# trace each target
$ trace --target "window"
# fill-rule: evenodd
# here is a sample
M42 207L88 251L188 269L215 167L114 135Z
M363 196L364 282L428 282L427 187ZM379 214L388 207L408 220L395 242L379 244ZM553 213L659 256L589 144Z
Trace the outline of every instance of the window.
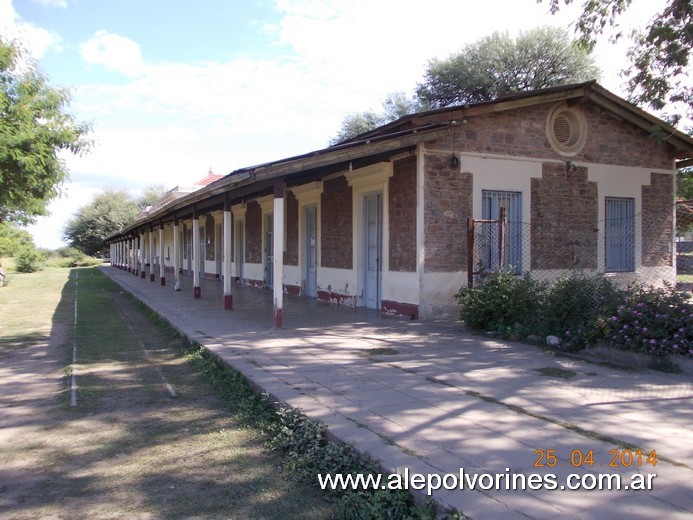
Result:
M605 217L605 272L625 272L634 271L635 265L635 247L634 198L606 198Z
M505 243L503 250L504 258L500 258L498 243L497 231L490 227L482 236L482 251L484 268L494 271L505 268L509 268L519 275L522 271L522 192L517 192L482 190L482 219L489 220L495 220L499 218L501 208L505 208L507 219L507 229Z

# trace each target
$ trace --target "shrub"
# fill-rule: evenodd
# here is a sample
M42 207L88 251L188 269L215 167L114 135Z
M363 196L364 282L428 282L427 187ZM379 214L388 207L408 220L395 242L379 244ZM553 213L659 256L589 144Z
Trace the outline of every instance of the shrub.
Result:
M52 267L74 268L75 267L89 267L102 264L101 260L89 256L76 248L67 246L60 248L50 253L48 261L48 265Z
M612 315L624 297L624 292L616 288L608 279L599 275L587 276L577 271L568 276L561 277L551 284L544 299L541 313L544 328L536 333L555 335L563 339L568 347L581 348L597 342L600 336L597 324L601 317Z
M620 349L645 353L659 359L670 354L693 355L693 305L670 287L660 288L647 288L633 288L629 293L624 304L618 307L616 312L600 321L601 334L608 343Z
M41 252L34 248L28 247L23 247L18 253L15 258L16 270L21 273L32 273L43 269L43 265L45 258Z
M488 276L481 286L470 288L464 287L455 296L460 308L460 318L470 326L487 330L495 330L507 334L528 335L537 329L539 316L546 290L546 284L534 280L529 277L518 277L508 272L499 272Z
M63 258L67 258L80 259L84 258L86 255L81 251L76 248L70 246L66 246L56 250L57 255Z

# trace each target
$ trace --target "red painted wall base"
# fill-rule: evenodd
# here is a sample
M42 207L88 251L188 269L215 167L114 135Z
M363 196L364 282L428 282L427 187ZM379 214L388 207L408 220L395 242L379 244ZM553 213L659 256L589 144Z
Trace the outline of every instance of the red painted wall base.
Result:
M195 299L197 299L201 298L201 288L199 287L194 287L193 290L193 295Z
M228 295L224 295L224 309L227 310L232 310L233 308L233 296L229 294Z
M275 309L273 315L273 317L274 327L278 328L282 327L283 321L283 309Z
M419 319L419 310L418 305L394 301L382 300L381 307L382 312L402 316L407 316L411 319Z
M154 274L150 274L150 281L153 282L155 281L155 276Z
M165 286L166 285L166 281L165 277L162 276L160 279L160 284L161 286Z

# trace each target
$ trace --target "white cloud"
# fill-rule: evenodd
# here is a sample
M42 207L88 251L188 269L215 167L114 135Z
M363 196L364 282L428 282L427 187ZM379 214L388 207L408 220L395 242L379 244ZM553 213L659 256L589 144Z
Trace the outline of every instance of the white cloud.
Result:
M62 239L62 234L64 226L69 218L73 215L80 206L87 204L92 200L93 196L101 190L84 186L78 183L68 183L64 189L65 192L63 196L52 201L48 206L49 216L38 218L35 224L28 226L27 230L32 234L37 247L49 249L56 249L65 245Z
M535 0L487 0L481 4L457 0L430 0L412 5L396 0L275 0L282 20L273 25L258 25L259 29L274 37L272 57L259 60L241 59L225 62L187 63L145 63L140 46L130 38L100 30L79 47L83 60L89 64L100 65L125 74L127 81L115 84L94 83L75 86L72 107L82 118L94 121L95 150L84 157L65 157L73 178L68 193L71 212L90 201L92 194L108 186L127 187L136 190L150 184L163 183L168 187L190 184L205 175L210 165L216 173L225 174L237 168L299 154L324 147L348 112L380 109L383 98L392 91L410 92L421 78L428 59L443 58L495 30L515 33L545 24L568 27L580 5L563 6L557 17L548 15L548 1L538 5ZM626 63L622 51L617 62L604 60L598 64L611 75ZM55 229L64 214L55 210L46 237L59 236ZM0 0L0 21L9 7L14 20L18 19L8 0ZM645 0L634 0L631 10L638 11ZM617 79L604 84L619 93ZM63 208L63 199L53 206Z
M134 76L140 73L145 66L140 47L136 42L126 37L111 33L104 30L99 30L87 41L80 45L80 54L86 63L94 65L102 65L110 69L130 76Z
M58 51L62 51L61 38L55 31L50 31L32 24L22 21L12 5L12 0L0 0L0 32L4 37L8 37L12 39L18 39L24 47L34 59L39 59L50 49Z
M68 0L32 0L33 2L47 7L56 8L66 9L68 5Z

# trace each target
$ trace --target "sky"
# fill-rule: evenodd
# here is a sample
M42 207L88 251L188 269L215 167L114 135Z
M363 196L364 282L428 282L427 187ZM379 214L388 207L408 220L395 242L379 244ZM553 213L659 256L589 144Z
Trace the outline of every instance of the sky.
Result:
M61 235L67 219L106 188L127 189L136 197L146 186L162 184L167 188L192 185L211 171L225 175L236 169L321 149L336 135L346 114L370 110L379 111L387 94L398 91L412 94L430 59L446 57L494 31L507 31L512 35L543 25L571 28L582 2L575 2L552 17L548 11L548 0L425 0L95 0L0 0L0 35L19 38L53 86L69 89L72 98L68 109L79 121L92 123L94 146L89 154L62 156L71 174L62 197L49 204L50 216L41 218L29 229L39 247L54 249L65 245ZM596 63L604 71L599 83L619 95L626 96L618 73L626 64L627 41L614 45L603 37L596 47ZM634 0L630 9L619 20L622 29L644 27L665 0Z

